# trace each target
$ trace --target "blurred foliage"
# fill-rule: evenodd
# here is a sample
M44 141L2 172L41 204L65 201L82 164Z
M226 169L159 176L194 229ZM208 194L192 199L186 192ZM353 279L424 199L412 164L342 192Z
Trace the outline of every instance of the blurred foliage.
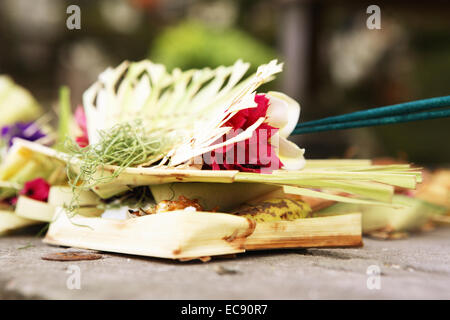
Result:
M429 30L410 27L412 36L410 43L414 61L407 77L403 82L409 85L409 100L425 98L450 94L449 86L450 78L450 44L448 40L450 36L450 31L436 30ZM448 162L450 158L450 150L448 140L450 132L450 119L439 119L387 126L376 128L375 132L389 154L394 155L401 150L407 154L410 161L436 165L442 162Z
M449 94L450 72L450 25L443 8L440 12L437 5L425 4L416 6L406 11L401 5L383 6L382 20L383 30L376 35L383 38L391 25L401 30L400 37L394 39L378 57L375 65L365 72L364 76L350 86L343 86L331 76L330 65L335 56L330 54L329 46L330 40L338 34L347 34L364 27L366 15L358 14L347 7L330 6L322 12L322 24L317 61L314 70L312 101L303 107L301 121L306 121L349 112ZM450 131L450 118L382 126L363 129L346 130L301 136L301 144L306 147L308 156L315 157L344 156L349 148L357 149L356 157L376 157L385 156L398 157L418 164L435 165L449 164L450 155L448 142ZM361 44L356 42L341 51L343 55L354 53L355 47ZM429 11L424 12L423 7ZM374 37L376 41L382 40Z
M256 71L257 66L268 62L276 57L275 51L271 48L255 38L238 29L230 28L223 29L213 28L199 22L193 21L185 21L175 26L169 27L159 34L155 39L150 53L150 57L153 61L164 64L170 70L176 67L183 69L209 67L216 67L220 65L231 65L238 59L251 63L251 71Z

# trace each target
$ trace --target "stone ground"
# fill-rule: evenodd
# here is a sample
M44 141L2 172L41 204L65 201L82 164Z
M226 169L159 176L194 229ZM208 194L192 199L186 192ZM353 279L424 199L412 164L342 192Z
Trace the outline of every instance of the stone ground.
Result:
M323 249L263 251L245 253L229 259L214 259L207 263L170 261L161 259L102 253L101 260L68 262L46 261L40 258L47 253L76 250L45 245L40 239L29 235L12 235L0 238L0 299L201 299L450 299L450 228L440 228L430 232L414 235L407 239L389 241L364 239L364 248L338 249ZM367 285L367 268L373 265L381 268L380 289L368 290ZM81 287L78 291L68 289L66 283L70 274L66 271L74 265L81 269Z

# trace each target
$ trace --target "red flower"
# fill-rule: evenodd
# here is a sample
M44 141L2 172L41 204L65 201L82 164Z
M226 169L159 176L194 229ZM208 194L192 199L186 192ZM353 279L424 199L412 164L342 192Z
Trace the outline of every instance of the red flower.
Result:
M75 139L78 145L83 148L90 144L89 143L87 128L87 123L86 116L84 110L82 106L78 106L76 110L75 111L75 119L78 126L81 130L83 134L79 136Z
M250 172L270 172L275 169L280 169L283 165L277 156L273 146L269 142L271 137L277 132L278 128L273 127L264 122L254 131L251 138L244 141L216 149L209 154L209 164L205 165L206 169L219 170L236 170ZM266 117L267 110L269 106L269 99L262 95L255 95L255 101L257 104L257 108L249 108L241 110L228 121L224 126L229 126L234 129L226 135L226 140L231 138L255 123L260 117ZM221 141L225 141L223 136Z
M26 196L35 200L47 202L49 193L50 186L44 179L40 178L37 178L32 180L25 183L24 187L20 192L20 194Z

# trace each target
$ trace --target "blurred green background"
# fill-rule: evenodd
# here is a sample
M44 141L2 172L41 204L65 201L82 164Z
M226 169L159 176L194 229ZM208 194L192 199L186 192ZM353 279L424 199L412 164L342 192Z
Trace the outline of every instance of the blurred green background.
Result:
M381 30L369 30L366 26L366 8L372 3L361 1L307 1L281 0L277 1L255 0L239 1L159 0L0 0L0 73L10 74L17 83L29 89L49 111L55 106L59 86L65 84L71 86L73 105L82 103L82 94L105 67L118 65L122 60L137 60L148 58L167 65L169 69L176 67L189 68L230 64L239 58L251 63L254 71L258 65L275 58L284 61L284 72L272 83L265 86L263 90L276 89L287 93L298 100L302 107L301 122L342 113L418 99L450 94L450 3L446 1L378 1L381 11ZM363 158L393 157L427 165L450 164L450 118L372 128L358 129L302 135L291 138L304 148L308 158L350 157ZM73 3L81 8L81 30L68 30L66 26L66 8Z

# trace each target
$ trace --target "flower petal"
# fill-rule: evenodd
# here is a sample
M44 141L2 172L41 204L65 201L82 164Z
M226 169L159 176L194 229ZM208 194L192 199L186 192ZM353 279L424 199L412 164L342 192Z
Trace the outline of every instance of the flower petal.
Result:
M294 143L281 136L279 136L278 156L281 161L283 165L282 169L289 170L298 170L303 168L305 164L304 152L305 150L300 148Z
M287 138L292 132L295 128L299 120L300 112L300 105L294 100L288 96L282 93L278 92L271 91L266 94L266 96L269 100L269 106L267 110L267 123L274 127L279 128L279 132L281 137Z

